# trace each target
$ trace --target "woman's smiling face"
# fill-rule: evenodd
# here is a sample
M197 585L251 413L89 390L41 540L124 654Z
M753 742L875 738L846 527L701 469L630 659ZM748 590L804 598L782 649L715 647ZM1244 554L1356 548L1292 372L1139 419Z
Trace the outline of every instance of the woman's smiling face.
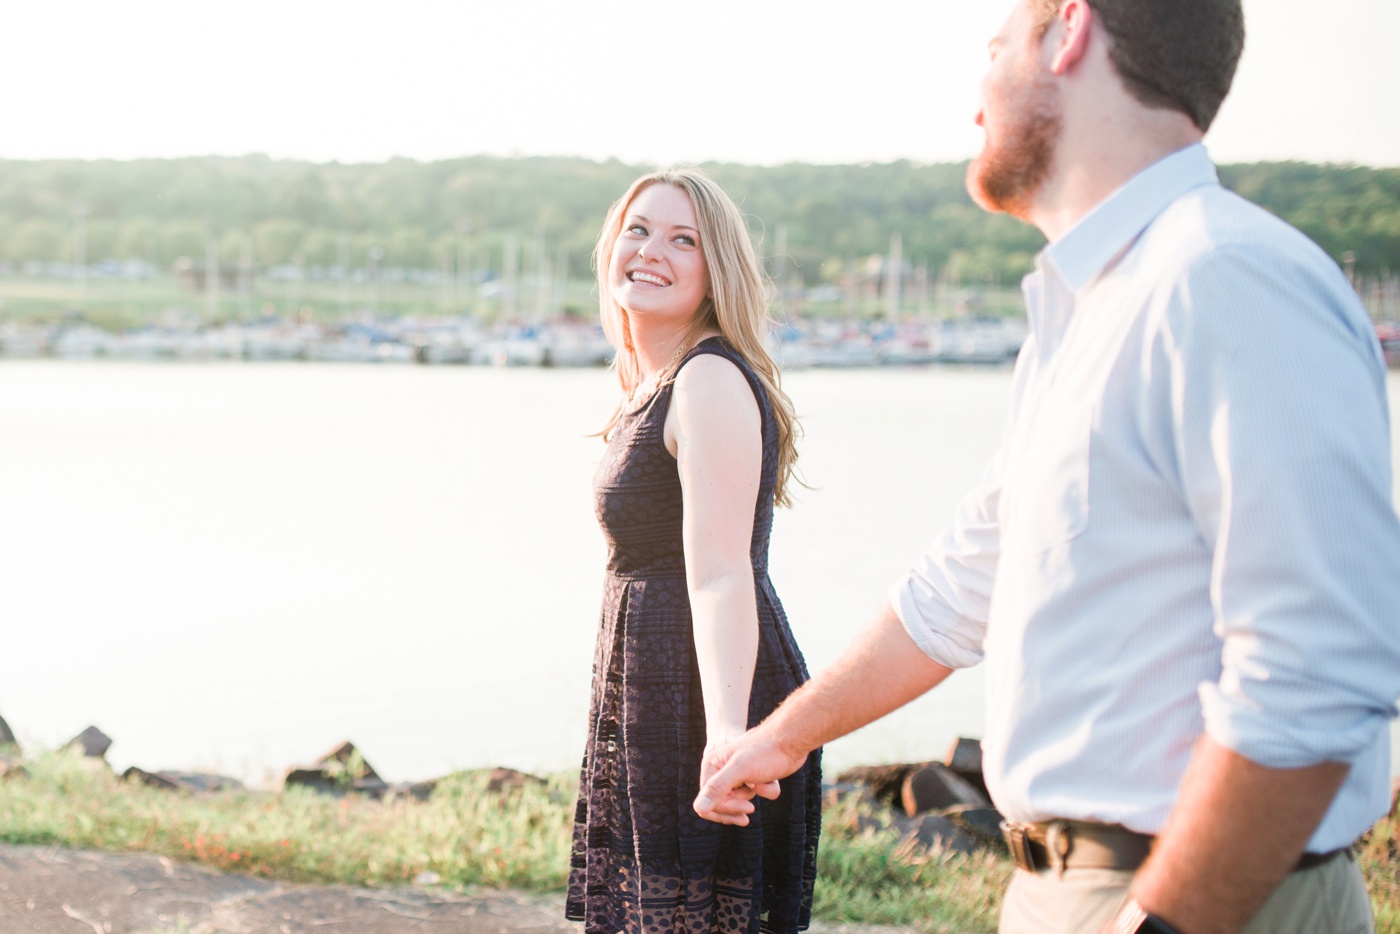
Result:
M708 268L700 242L700 235L693 205L685 191L671 184L659 183L645 188L636 195L625 211L621 230L613 248L609 264L609 278L613 299L631 315L664 315L689 321L711 290Z

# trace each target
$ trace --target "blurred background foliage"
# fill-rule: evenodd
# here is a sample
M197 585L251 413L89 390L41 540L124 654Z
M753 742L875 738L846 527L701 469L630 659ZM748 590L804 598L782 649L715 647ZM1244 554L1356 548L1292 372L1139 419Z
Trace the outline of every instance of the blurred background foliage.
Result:
M121 161L0 161L0 261L11 274L35 274L54 263L134 262L165 275L183 257L202 264L215 255L221 265L365 268L371 261L385 268L422 269L499 268L510 244L547 243L552 254L566 257L568 277L585 278L595 235L609 205L645 167L575 158L511 158L480 156L432 162L398 159L376 164L317 164L253 156ZM898 233L905 262L925 264L945 281L1015 283L1044 241L1032 227L976 209L964 189L965 164L894 163L863 165L706 165L746 210L761 251L771 260L782 256L784 281L810 286L837 281L854 260L885 253ZM1222 166L1224 183L1300 228L1357 275L1382 276L1400 271L1400 169L1285 162Z

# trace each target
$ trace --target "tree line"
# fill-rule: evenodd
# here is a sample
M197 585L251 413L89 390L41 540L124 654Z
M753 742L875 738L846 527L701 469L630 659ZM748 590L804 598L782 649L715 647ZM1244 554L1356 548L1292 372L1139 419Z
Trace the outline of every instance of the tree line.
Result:
M127 161L0 161L0 260L13 270L51 263L134 261L164 271L185 256L201 264L211 255L228 265L366 268L372 261L387 268L499 270L511 251L546 243L550 258L566 257L570 276L588 276L588 258L605 211L645 167L577 158L507 158L480 156L430 162L398 159L376 164L318 164L252 156ZM989 215L972 205L963 184L966 165L901 162L861 165L705 165L746 211L761 252L807 285L838 281L854 260L886 252L893 234L901 237L903 258L950 282L1013 281L1028 270L1043 240L1033 228L1006 217ZM1221 166L1222 182L1297 226L1358 275L1382 276L1400 272L1400 169L1281 162Z

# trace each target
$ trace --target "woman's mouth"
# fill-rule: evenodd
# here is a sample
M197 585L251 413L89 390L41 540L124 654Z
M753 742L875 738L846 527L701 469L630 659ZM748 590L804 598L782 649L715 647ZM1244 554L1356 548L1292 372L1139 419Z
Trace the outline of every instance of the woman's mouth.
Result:
M632 282L650 285L660 287L667 287L671 285L669 281L661 277L654 274L639 270L635 270L627 274L627 278Z

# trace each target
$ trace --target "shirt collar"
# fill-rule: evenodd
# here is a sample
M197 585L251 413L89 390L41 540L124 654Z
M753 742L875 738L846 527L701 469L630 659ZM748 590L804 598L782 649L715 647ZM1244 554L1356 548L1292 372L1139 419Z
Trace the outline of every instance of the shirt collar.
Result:
M1071 291L1076 293L1096 277L1170 204L1187 191L1208 184L1219 184L1216 170L1204 146L1197 143L1170 154L1140 172L1095 207L1060 238L1045 248L1041 256Z

